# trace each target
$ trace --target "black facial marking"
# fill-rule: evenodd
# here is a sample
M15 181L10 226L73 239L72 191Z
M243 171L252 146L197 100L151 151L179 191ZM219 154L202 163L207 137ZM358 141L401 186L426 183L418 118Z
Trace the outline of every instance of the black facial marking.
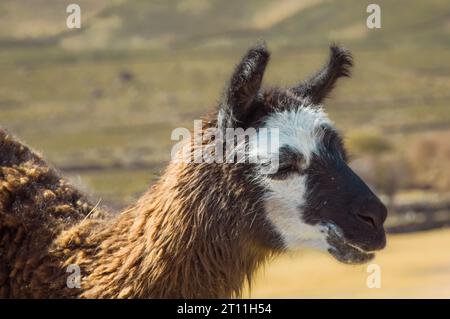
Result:
M322 136L321 150L321 155L326 157L335 158L338 160L342 160L347 163L348 157L347 152L346 152L342 138L338 132L332 127L328 125L321 125L318 129L321 136Z
M308 224L314 224L330 222L339 227L348 241L367 251L383 248L385 244L385 236L383 225L386 215L386 208L369 188L351 169L336 151L322 150L320 154L314 155L306 172L307 180L307 192L303 218Z

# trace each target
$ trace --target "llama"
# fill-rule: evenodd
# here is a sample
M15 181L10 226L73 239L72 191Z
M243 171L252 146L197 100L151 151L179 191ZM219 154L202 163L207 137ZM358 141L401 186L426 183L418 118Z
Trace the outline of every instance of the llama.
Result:
M323 68L308 79L291 88L261 88L262 77L270 56L265 44L258 44L250 49L236 67L217 110L206 117L202 128L278 128L280 146L274 153L279 159L279 166L275 173L266 174L259 163L194 163L171 161L162 176L137 202L118 214L111 213L92 204L84 195L69 184L37 154L2 129L0 133L0 297L65 298L222 298L239 297L246 281L250 282L256 269L270 258L286 251L309 247L328 252L343 264L363 263L373 258L374 252L385 247L384 222L387 212L385 207L360 178L349 168L342 138L320 105L333 88L338 78L349 76L352 59L350 53L341 47L331 45L329 60ZM78 265L82 282L76 288L67 284L69 265Z

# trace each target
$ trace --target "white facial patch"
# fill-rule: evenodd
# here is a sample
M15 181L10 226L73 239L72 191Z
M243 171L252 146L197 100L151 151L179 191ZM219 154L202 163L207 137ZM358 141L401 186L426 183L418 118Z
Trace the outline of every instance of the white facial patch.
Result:
M297 110L288 110L272 114L265 122L264 128L277 128L279 133L279 147L288 146L302 154L308 164L313 154L318 154L319 147L321 143L322 139L321 131L316 129L322 125L332 125L325 112L318 106L309 107L306 106L298 108Z
M324 250L328 249L329 245L326 240L327 232L325 226L307 224L303 221L302 208L305 203L306 185L306 177L298 173L293 173L285 179L273 179L268 175L262 174L258 177L269 191L267 196L265 205L267 217L281 236L287 249L296 249L304 247L309 247ZM313 155L318 153L322 140L322 136L318 127L325 124L333 125L320 107L313 107L302 107L295 110L291 110L275 113L266 120L264 127L269 128L278 128L279 133L279 147L287 146L302 155L305 160L305 165L308 166ZM278 156L278 150L274 150L271 156Z
M308 247L321 250L325 250L329 247L326 240L327 232L324 226L306 224L302 219L302 213L301 208L305 201L304 197L306 192L305 177L300 175L293 175L283 180L272 180L268 182L269 184L270 193L266 199L265 207L268 218L281 236L287 249L295 249Z

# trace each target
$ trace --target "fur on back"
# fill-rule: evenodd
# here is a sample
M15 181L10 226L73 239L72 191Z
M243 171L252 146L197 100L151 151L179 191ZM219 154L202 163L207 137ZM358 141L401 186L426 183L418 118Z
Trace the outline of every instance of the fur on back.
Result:
M113 217L95 208L84 196L65 181L35 153L2 130L0 149L1 153L0 198L0 277L1 297L25 298L74 297L103 298L222 298L240 295L244 280L250 280L255 269L270 256L270 251L263 245L256 245L246 234L263 231L269 226L257 212L261 210L260 190L256 187L250 191L241 177L244 165L170 164L162 178L132 206ZM67 288L66 281L69 274L65 270L72 264L78 265L81 270L81 288Z
M52 242L57 234L83 219L93 209L93 205L78 191L59 176L57 172L49 167L39 155L11 136L4 130L0 130L0 297L52 297L54 292L48 291L49 285L58 285L54 280L58 270L58 261L48 254Z

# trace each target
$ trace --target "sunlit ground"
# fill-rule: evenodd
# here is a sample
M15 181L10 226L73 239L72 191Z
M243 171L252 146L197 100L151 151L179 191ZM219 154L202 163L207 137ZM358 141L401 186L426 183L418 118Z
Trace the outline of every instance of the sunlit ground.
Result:
M450 298L450 229L402 235L391 235L388 239L388 247L379 254L373 262L381 266L381 288L368 288L366 282L369 275L366 265L349 266L340 264L326 254L309 251L278 258L261 270L254 284L250 297L255 298Z

